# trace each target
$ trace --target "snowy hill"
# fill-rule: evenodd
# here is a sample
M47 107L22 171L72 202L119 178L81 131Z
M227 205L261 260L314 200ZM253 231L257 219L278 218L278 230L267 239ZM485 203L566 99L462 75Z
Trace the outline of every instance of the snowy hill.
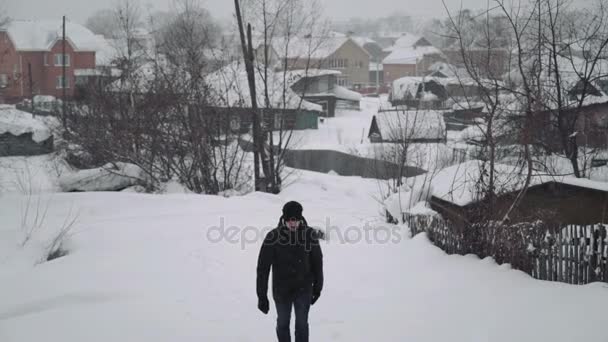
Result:
M379 193L376 181L304 172L278 196L257 193L233 198L190 195L147 195L120 193L45 194L41 198L7 194L0 198L0 342L61 341L66 342L127 341L138 342L193 341L272 341L274 337L275 309L266 317L256 309L255 269L263 228L275 226L283 202L293 199L303 202L305 215L310 223L328 230L330 240L323 244L326 285L320 300L310 311L311 339L315 341L447 341L460 342L483 341L505 342L520 341L605 341L605 309L608 305L608 288L597 284L580 287L537 281L518 271L470 256L448 256L430 244L422 234L411 240L403 227L385 225L375 198ZM52 231L63 225L67 217L77 217L76 222L66 244L70 254L54 261L39 263ZM28 201L49 208L37 239L22 247L22 210ZM233 239L217 241L217 228L223 223L224 227L240 227ZM371 244L365 241L366 229L372 237Z

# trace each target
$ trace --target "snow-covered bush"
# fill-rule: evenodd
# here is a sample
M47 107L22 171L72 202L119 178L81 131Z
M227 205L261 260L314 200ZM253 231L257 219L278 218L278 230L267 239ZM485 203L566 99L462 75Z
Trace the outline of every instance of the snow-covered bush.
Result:
M74 191L115 191L120 190L137 185L149 185L151 181L147 174L141 168L136 165L125 163L111 163L95 169L81 170L62 175L59 180L60 186L62 190L67 192Z

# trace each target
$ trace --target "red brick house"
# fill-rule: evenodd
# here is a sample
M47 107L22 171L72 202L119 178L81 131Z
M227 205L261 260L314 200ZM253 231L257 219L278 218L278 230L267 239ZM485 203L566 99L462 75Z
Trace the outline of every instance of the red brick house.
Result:
M65 85L67 98L74 96L75 86L79 81L77 75L82 74L88 74L96 68L96 51L99 39L90 31L81 25L68 22L66 26L65 58L62 54L63 45L62 34L62 24L60 20L43 20L39 21L12 21L5 28L0 30L0 102L13 103L18 102L33 95L49 95L61 98ZM66 79L63 81L62 72L64 61L66 65Z

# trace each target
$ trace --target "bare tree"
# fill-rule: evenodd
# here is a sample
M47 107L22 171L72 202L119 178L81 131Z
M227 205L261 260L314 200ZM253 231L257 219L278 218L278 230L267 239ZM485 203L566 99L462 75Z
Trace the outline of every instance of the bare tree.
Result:
M292 84L294 84L291 69L303 69L296 78L306 78L311 67L320 67L322 61L316 61L311 57L324 43L326 34L327 24L323 19L320 4L316 1L290 0L286 1L270 0L247 0L244 12L246 18L250 18L256 27L262 27L257 32L256 54L251 51L251 61L255 58L254 71L261 80L263 97L262 114L263 121L258 133L264 145L257 148L261 151L263 172L267 183L267 191L277 193L281 190L286 153L292 142L293 127L287 127L285 118L290 111L297 113L303 109L303 96L307 90L306 86L299 90L300 99L294 104Z
M117 18L114 11L110 9L101 9L92 14L86 21L85 24L86 27L96 34L102 35L107 38L114 38L117 32L116 32L118 25Z
M540 49L545 58L541 61L544 67L542 90L544 95L539 100L550 114L559 139L560 151L571 163L574 175L578 177L585 177L588 173L586 157L581 158L580 154L588 152L580 136L592 133L583 131L586 118L585 107L589 105L590 98L598 92L598 81L608 78L608 9L604 2L600 1L591 9L574 10L570 8L570 2L565 0L538 0L538 5L542 10L542 16L539 20L541 26Z
M93 164L100 165L110 162L127 162L140 166L156 184L173 179L178 181L194 192L215 194L228 190L244 190L247 185L244 176L248 173L243 161L245 154L238 146L237 135L230 130L230 122L222 119L227 115L214 106L206 81L207 51L213 48L214 39L210 36L211 21L206 11L194 1L179 1L167 26L162 28L162 38L152 53L141 56L134 51L132 63L126 63L122 76L109 84L96 85L85 102L77 104L70 116L71 140L81 145L92 158ZM124 15L122 28L127 36L134 28L127 23L134 22L130 15ZM120 9L120 13L134 13L132 7ZM130 56L125 53L125 61Z

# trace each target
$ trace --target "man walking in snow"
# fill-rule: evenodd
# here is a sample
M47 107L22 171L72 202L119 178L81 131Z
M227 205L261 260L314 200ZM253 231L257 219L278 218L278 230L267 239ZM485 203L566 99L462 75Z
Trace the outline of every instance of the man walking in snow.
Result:
M323 258L318 235L316 231L308 226L306 221L302 215L303 209L299 203L292 201L284 205L278 227L269 232L266 236L260 251L257 267L257 283L258 309L266 315L269 311L269 303L267 295L269 273L271 268L273 273L272 290L277 312L277 324L276 331L279 342L291 342L290 323L292 306L295 312L295 342L309 342L309 334L308 315L310 307L319 299L323 285Z

